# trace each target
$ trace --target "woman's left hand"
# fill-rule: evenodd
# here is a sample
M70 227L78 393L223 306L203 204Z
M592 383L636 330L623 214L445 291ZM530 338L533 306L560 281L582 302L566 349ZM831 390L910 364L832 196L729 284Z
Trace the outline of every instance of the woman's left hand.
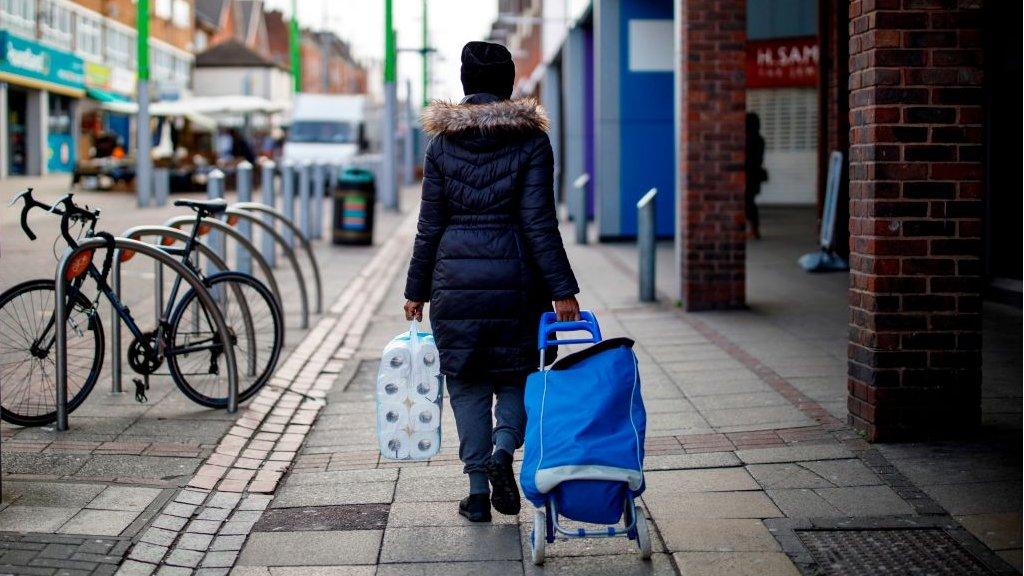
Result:
M422 321L424 305L424 302L408 300L407 301L404 306L405 317L408 322L414 319L417 321Z

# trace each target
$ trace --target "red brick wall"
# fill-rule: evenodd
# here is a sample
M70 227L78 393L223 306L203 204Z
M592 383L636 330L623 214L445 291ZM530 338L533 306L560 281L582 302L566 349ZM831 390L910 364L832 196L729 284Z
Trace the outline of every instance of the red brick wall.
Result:
M744 122L746 93L745 80L746 0L682 0L677 25L681 26L682 54L682 73L678 80L681 106L679 144L680 168L678 181L681 296L685 310L700 310L742 307L745 303Z
M850 193L851 263L848 403L851 423L874 441L926 435L954 433L979 422L981 321L982 147L981 1L961 0L855 0L850 3L850 88L851 128Z

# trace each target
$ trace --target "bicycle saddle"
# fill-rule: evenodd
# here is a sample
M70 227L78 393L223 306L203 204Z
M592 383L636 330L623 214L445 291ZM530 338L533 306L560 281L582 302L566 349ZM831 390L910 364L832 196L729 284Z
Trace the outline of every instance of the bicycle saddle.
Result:
M225 211L228 207L226 201L222 199L213 199L209 200L178 200L174 201L173 206L188 207L203 215L211 215L218 214Z

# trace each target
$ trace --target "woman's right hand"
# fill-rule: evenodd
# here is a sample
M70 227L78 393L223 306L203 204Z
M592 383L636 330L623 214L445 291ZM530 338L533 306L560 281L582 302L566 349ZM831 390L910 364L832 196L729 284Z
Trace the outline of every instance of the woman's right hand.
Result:
M424 302L408 300L407 301L404 306L405 317L408 322L414 319L417 321L422 321Z
M568 298L554 301L553 304L558 322L577 321L580 319L580 310L578 302L574 295Z

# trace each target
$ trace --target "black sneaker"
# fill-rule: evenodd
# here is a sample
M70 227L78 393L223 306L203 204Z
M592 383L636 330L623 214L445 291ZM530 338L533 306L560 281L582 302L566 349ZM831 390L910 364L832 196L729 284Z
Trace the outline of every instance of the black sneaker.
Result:
M491 506L489 500L488 494L484 493L471 494L459 502L459 514L463 516L472 522L491 522Z
M520 512L521 504L520 495L512 464L512 456L503 450L496 450L487 463L485 469L492 488L491 497L491 503L498 512L508 515L516 515Z

